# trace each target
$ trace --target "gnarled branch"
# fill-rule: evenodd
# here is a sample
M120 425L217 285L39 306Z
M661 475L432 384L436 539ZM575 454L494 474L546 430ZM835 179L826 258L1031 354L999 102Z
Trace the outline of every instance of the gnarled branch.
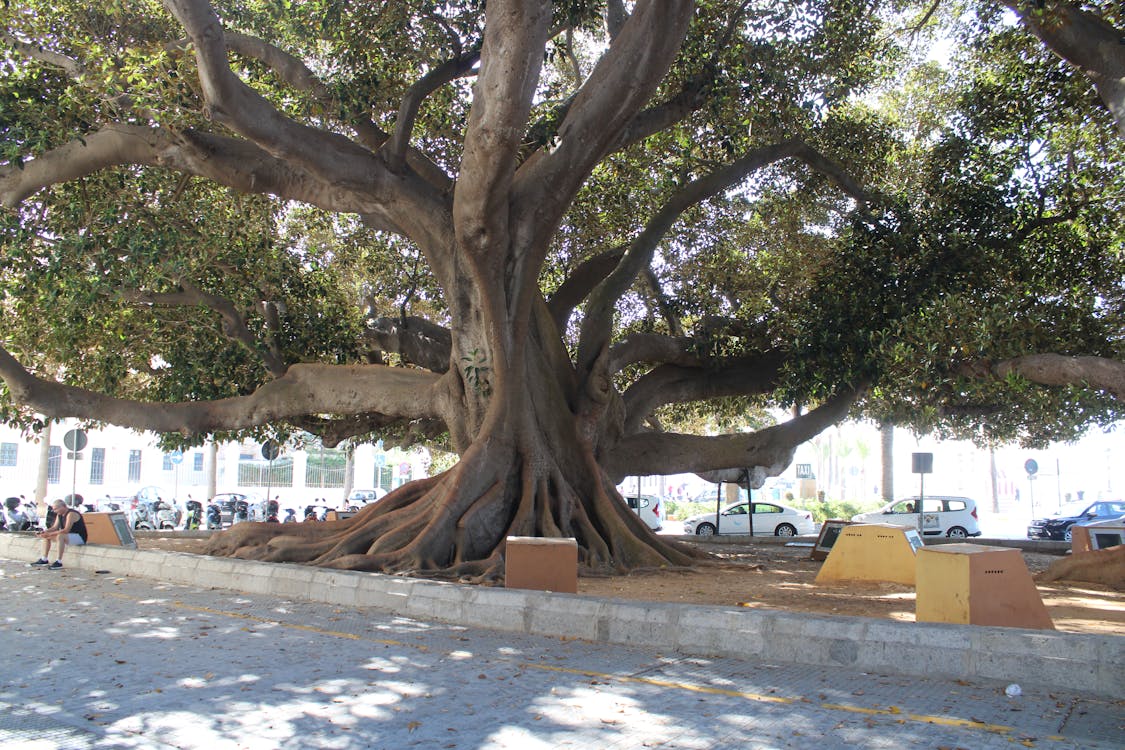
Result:
M386 317L372 320L363 335L366 341L380 350L399 354L408 362L438 373L446 372L449 368L452 346L452 335L448 329L418 317Z
M1120 136L1125 139L1125 30L1118 29L1094 13L1064 2L1038 2L1033 4L1017 0L1004 0L1003 4L1015 12L1031 32L1036 36L1056 55L1081 70L1089 79L1114 118Z
M859 394L860 389L847 389L816 408L785 423L753 432L713 436L698 436L673 433L645 433L626 437L601 457L608 474L617 482L627 475L665 474L714 471L735 468L757 469L758 477L777 476L791 463L796 447L845 417Z
M40 378L27 371L4 347L0 346L0 375L16 403L32 408L50 418L72 418L105 421L136 429L157 432L178 432L186 435L245 429L308 415L325 414L349 415L377 412L404 418L425 418L437 416L440 376L418 370L370 365L295 364L284 375L263 385L250 395L205 402L173 403L155 403L116 398L82 388Z
M386 146L388 164L393 171L400 170L409 144L411 133L419 110L424 99L431 93L447 83L472 74L474 68L480 59L480 50L476 49L449 60L430 71L410 87L403 99L399 109L394 132Z
M1086 386L1106 391L1117 399L1125 401L1125 362L1102 357L1086 356L1069 356L1053 353L1045 353L1017 357L1000 361L978 361L964 364L958 369L961 374L970 377L991 377L1002 378L1014 373L1034 383L1051 386Z
M626 407L625 434L635 433L656 408L672 403L683 403L730 396L745 396L766 393L776 387L781 369L785 362L785 355L777 350L756 356L725 362L718 368L666 365L658 367L635 381L622 395Z

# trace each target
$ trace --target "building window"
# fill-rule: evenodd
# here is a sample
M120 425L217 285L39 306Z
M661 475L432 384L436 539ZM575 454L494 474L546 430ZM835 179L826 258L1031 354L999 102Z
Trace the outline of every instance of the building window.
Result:
M172 461L172 454L163 454L163 462L162 469L165 471L171 471L175 468Z
M394 469L390 466L384 465L375 469L375 487L389 490L393 488Z
M17 465L18 443L0 443L0 467L13 467Z
M91 454L90 475L90 484L96 485L100 485L104 483L105 458L105 449L101 447L92 448Z
M201 452L195 452L193 455L193 470L196 472L202 472L204 469L204 454Z
M129 454L128 471L128 482L139 482L141 478L141 466L142 452L139 450L130 450Z
M48 483L57 485L60 481L61 471L61 458L62 450L60 446L50 446L48 457Z

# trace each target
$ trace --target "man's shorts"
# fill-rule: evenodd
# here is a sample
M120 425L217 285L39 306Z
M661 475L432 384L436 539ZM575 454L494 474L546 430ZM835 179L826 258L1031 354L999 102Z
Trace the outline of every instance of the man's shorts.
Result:
M80 546L86 543L79 534L75 533L68 533L67 536L66 543L71 546Z

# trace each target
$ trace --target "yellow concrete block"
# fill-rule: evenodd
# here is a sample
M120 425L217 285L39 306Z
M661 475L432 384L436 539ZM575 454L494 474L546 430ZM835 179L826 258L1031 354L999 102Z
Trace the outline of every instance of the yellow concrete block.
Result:
M952 544L921 548L917 555L916 621L1043 629L1054 629L1053 623L1018 549L968 544Z
M836 581L867 581L890 582L915 585L915 547L922 544L915 530L887 524L857 524L842 528L835 542L816 578L817 583Z

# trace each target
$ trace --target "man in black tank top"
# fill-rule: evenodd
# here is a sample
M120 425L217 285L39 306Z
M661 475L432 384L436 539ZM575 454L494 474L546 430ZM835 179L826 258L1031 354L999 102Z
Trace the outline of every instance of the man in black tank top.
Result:
M43 556L31 565L40 566L46 566L52 569L62 568L62 558L67 545L84 545L87 540L87 529L81 513L77 510L69 507L61 500L56 500L51 504L56 514L55 522L50 529L37 533L37 536L45 540ZM58 556L55 562L48 564L48 558L52 544L56 539L58 543Z

